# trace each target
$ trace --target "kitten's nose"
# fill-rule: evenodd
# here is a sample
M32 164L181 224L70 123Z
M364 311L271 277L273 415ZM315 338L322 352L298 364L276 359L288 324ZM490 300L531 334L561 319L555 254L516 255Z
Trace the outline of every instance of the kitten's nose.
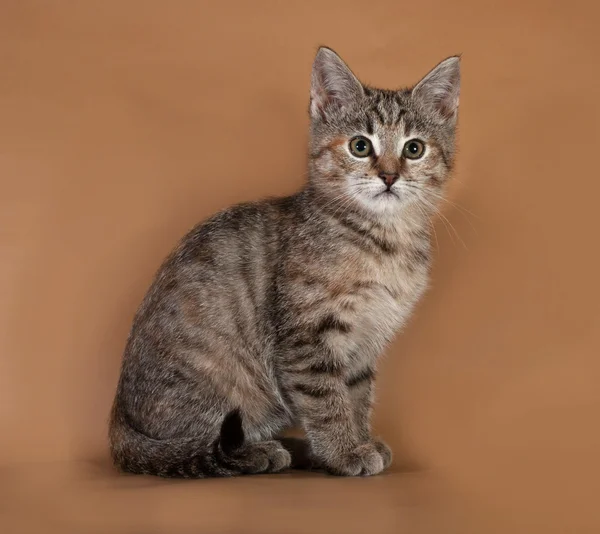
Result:
M378 176L382 179L387 186L390 187L397 181L399 177L399 173L392 173L380 172Z

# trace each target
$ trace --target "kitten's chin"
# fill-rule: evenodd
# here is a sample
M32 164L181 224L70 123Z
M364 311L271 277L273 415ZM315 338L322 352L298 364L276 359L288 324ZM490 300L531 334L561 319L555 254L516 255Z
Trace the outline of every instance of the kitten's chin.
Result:
M404 195L399 194L398 192L393 190L389 191L384 190L370 195L365 195L360 197L360 202L365 210L382 217L387 217L399 215L404 207L409 203L409 199Z

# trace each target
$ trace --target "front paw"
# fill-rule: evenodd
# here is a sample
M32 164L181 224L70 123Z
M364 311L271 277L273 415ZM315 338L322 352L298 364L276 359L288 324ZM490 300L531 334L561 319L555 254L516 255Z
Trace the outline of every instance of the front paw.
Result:
M382 441L377 440L373 440L374 446L381 456L383 461L384 469L387 469L391 465L393 456L392 452L390 448L387 444Z
M379 451L375 442L368 442L360 445L350 452L341 455L332 461L327 463L327 470L332 474L340 476L368 476L375 475L383 471L385 467L384 459L383 455ZM388 452L390 449L385 446ZM391 461L391 452L389 456Z

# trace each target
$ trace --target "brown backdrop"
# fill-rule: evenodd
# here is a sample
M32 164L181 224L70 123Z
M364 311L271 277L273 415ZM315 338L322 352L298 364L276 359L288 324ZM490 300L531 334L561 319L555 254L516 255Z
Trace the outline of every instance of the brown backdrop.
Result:
M600 338L598 121L600 117L598 9L593 2L504 1L493 6L479 0L266 2L4 0L0 2L0 203L2 259L0 266L0 529L4 532L223 532L581 533L600 532L600 512L595 512L600 488ZM162 258L191 225L229 203L294 191L304 180L309 76L314 52L320 43L336 48L363 80L382 87L413 83L444 56L463 52L459 161L445 215L455 231L436 221L438 244L432 287L405 333L394 343L381 369L376 428L395 448L397 461L390 474L365 480L344 480L306 474L183 483L113 475L106 461L106 421L131 318Z

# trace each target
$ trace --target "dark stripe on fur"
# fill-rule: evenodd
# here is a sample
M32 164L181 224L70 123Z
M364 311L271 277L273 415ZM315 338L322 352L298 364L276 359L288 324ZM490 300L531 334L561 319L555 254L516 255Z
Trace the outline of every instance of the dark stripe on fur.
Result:
M341 369L340 365L336 362L331 360L324 360L310 365L308 369L311 373L318 374L330 374L334 375L340 373Z
M351 388L359 385L364 382L373 380L375 376L374 370L371 368L366 368L357 374L348 378L345 383L347 387Z
M374 127L372 119L370 115L366 113L365 117L366 123L366 130L369 135L373 135L374 131Z
M406 114L406 110L404 109L400 109L397 116L395 122L394 120L394 125L396 126L400 123L402 119L405 115Z
M329 314L324 317L318 324L315 330L315 334L318 336L330 331L336 331L342 333L347 333L351 331L351 327L347 322L342 321L333 314Z
M335 392L331 388L321 387L317 385L295 384L294 387L295 390L307 396L315 398L321 398L330 396Z
M385 118L382 113L378 106L374 106L371 111L378 117L379 122L383 125L387 124L386 123Z
M373 235L372 233L358 225L348 218L345 217L339 220L339 222L354 233L360 236L365 240L374 245L383 252L387 254L394 254L398 251L393 245Z
M413 260L414 261L420 264L427 264L430 260L430 256L429 252L423 249L416 247L414 247L409 249L410 254Z
M320 426L327 427L330 425L338 423L343 420L343 415L337 412L329 413L326 412L321 414L315 414L313 420L313 424Z
M326 145L322 147L315 153L311 154L311 157L316 160L321 158L324 154L330 150L330 145Z

